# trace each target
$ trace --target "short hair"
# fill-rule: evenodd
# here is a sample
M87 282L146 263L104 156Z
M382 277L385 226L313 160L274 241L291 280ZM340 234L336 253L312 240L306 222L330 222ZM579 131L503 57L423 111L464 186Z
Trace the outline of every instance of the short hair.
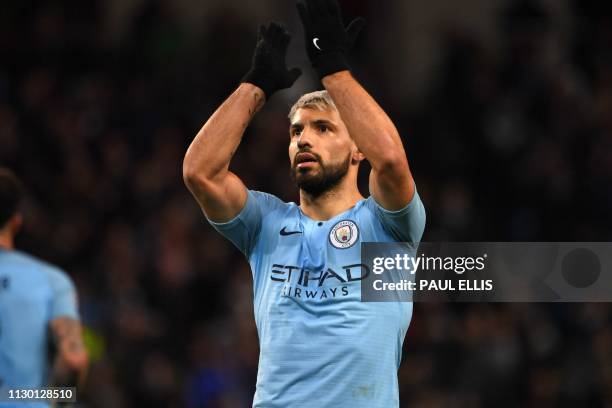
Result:
M6 168L0 167L0 228L4 227L11 218L17 213L19 205L24 195L25 191L22 184L12 171Z
M294 104L291 108L287 118L291 121L297 110L301 108L305 108L316 109L321 111L331 109L337 110L337 109L332 99L327 90L319 90L321 91L316 91L302 95Z

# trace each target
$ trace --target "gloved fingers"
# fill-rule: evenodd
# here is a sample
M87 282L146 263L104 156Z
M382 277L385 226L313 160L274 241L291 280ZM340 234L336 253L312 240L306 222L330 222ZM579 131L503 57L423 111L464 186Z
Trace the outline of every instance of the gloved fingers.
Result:
M283 24L275 23L271 23L271 30L270 41L272 45L282 51L286 51L288 45L291 38L291 36L289 32Z
M266 39L269 43L274 45L278 44L282 28L281 28L280 24L274 22L270 22L268 26L267 32Z
M264 25L260 25L258 29L257 38L257 43L258 43L263 40L265 36L266 28Z
M348 26L346 32L347 30L347 36L349 40L351 47L353 46L361 30L365 27L366 23L365 19L361 17L358 17L351 22Z
M310 13L311 17L320 18L326 16L327 12L326 11L326 7L325 0L306 0L306 3Z
M341 12L340 7L337 0L326 0L326 6L328 13L332 16L340 17L341 19Z
M298 0L296 4L297 10L303 25L306 26L310 21L310 16L308 8L304 1L300 0Z
M291 39L291 35L287 29L283 27L280 37L280 46L283 51L286 51L289 43Z

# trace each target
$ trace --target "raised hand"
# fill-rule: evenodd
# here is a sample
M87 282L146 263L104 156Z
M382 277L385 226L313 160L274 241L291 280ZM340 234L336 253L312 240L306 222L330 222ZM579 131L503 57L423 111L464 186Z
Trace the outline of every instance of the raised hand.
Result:
M358 35L365 25L365 20L360 17L355 19L345 28L343 23L340 9L337 0L298 0L297 7L300 18L304 28L306 49L309 59L321 78L332 73L348 69L347 54L353 46Z
M262 89L268 100L275 91L291 87L301 74L300 68L295 68L288 70L286 64L286 52L291 36L285 27L281 24L270 22L267 27L262 25L259 29L256 46L252 62L252 66L241 82L251 83Z

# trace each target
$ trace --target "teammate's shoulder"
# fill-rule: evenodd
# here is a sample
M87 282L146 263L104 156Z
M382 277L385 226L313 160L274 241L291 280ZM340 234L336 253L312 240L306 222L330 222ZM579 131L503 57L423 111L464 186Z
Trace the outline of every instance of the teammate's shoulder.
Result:
M28 271L31 273L39 273L48 277L55 278L68 278L67 273L58 267L31 254L18 250L10 250L6 254L11 263L16 264L23 271Z
M24 267L42 268L51 267L52 265L47 262L40 259L28 253L16 249L8 250L9 251L4 250L1 252L3 256L8 261L12 263L17 263Z

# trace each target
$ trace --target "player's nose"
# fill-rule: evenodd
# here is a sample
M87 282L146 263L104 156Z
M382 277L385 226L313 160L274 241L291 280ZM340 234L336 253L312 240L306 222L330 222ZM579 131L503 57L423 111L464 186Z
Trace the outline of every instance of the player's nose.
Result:
M300 134L300 135L297 142L298 148L301 148L307 146L312 147L312 134L311 130L307 127L305 127Z

